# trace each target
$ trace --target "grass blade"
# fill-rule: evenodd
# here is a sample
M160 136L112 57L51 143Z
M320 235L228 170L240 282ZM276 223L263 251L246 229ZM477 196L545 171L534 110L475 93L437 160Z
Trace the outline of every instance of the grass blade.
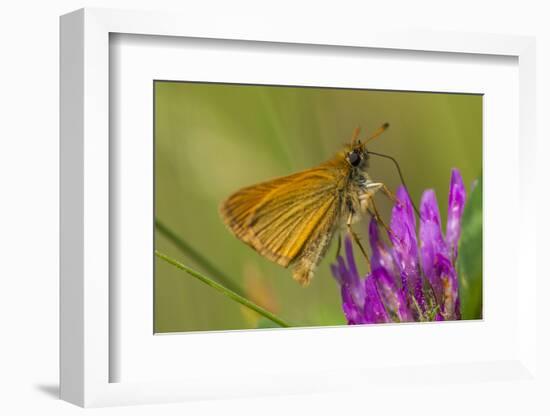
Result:
M196 262L199 266L203 268L205 272L216 277L219 282L224 286L237 293L243 293L242 289L207 259L203 256L189 244L158 219L155 219L155 223L156 229L186 255Z
M172 265L182 270L223 294L233 300L247 307L273 322L282 327L290 327L290 325L275 315L265 309L224 286L214 280L187 266L157 251L155 251L156 256L162 259Z

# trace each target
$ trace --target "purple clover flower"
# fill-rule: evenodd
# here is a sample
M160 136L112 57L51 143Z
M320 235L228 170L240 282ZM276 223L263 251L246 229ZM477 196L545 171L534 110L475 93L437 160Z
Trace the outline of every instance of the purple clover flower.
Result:
M345 259L339 256L336 264L331 265L332 273L341 287L343 310L349 324L452 320L461 319L456 266L461 228L461 220L466 198L466 194L462 178L458 169L452 169L448 206L448 215L445 237L442 232L438 204L433 190L426 190L422 196L420 206L420 224L417 238L415 213L409 195L403 186L399 187L396 195L397 201L393 208L388 237L391 244L390 248L380 237L377 223L373 218L369 225L369 238L371 250L371 273L365 278L360 278L353 254L351 239L345 238Z

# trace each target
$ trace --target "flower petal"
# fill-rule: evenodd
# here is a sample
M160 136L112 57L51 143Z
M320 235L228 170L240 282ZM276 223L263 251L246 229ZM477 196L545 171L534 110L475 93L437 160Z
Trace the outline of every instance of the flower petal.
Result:
M371 280L375 282L381 300L390 316L401 322L413 321L413 315L407 305L407 301L400 289L396 285L392 277L388 274L386 270L382 268L375 269L372 274Z
M404 186L400 186L397 191L396 196L397 200L392 210L392 216L390 224L393 234L390 234L390 239L392 239L392 244L397 238L402 245L410 251L415 253L416 247L416 239L415 233L416 227L416 223L411 200Z
M397 191L396 197L397 201L392 211L392 216L390 224L391 232L389 236L393 246L393 254L401 276L402 286L406 291L406 293L411 292L420 306L424 309L425 301L422 289L423 284L418 265L418 251L416 235L416 221L412 203L405 187L400 186Z
M367 323L387 323L392 321L384 306L379 294L375 281L371 275L365 279L364 285L365 283L366 301L364 307L364 315Z
M337 264L331 264L331 271L333 275L338 282L341 286L345 284L346 280L348 279L347 270L345 263L341 256L338 256L337 260Z
M423 270L435 293L438 304L442 297L442 285L435 269L437 255L447 256L447 246L442 236L440 216L437 202L435 194L433 190L426 190L422 196L420 208L421 217L420 232L420 246L422 266Z
M460 319L458 292L458 284L457 275L455 270L448 258L438 253L435 260L435 272L441 284L442 290L442 299L440 303L441 309L441 313L445 320Z
M370 323L365 316L363 306L359 307L355 302L351 293L349 286L342 286L341 290L342 300L342 308L347 320L349 325L354 325L359 324Z
M379 268L385 269L394 279L398 279L400 275L398 270L396 268L392 254L386 245L380 238L378 230L378 223L374 218L370 220L369 229L369 240L372 252L371 257L371 266L372 270Z
M354 301L358 306L362 307L365 300L365 296L361 281L355 261L353 253L353 248L351 239L348 237L346 237L344 243L347 262L348 267L347 280L347 284Z
M352 242L347 236L344 243L345 247L345 255L347 262L340 256L337 259L337 264L331 265L332 274L341 286L342 302L343 309L349 324L353 324L366 323L364 316L365 293L362 279L360 279L353 254Z
M454 264L456 260L458 247L461 231L461 227L460 225L466 198L466 193L461 175L458 169L452 169L448 205L448 213L446 229L446 241L449 248L451 258Z

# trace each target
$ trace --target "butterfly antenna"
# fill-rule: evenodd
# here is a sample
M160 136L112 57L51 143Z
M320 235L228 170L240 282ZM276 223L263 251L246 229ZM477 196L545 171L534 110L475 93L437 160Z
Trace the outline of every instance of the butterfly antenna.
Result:
M356 127L353 132L351 142L352 147L353 147L357 144L360 133L360 127Z
M401 169L396 159L388 155L383 154L370 151L368 151L368 155L373 155L388 159L392 161L396 167L402 183L405 188L409 194L410 194L402 173ZM411 199L411 203L419 219L420 219L420 214L412 198Z
M380 136L383 132L389 128L389 123L386 122L376 130L374 131L372 135L365 140L365 144L366 144Z

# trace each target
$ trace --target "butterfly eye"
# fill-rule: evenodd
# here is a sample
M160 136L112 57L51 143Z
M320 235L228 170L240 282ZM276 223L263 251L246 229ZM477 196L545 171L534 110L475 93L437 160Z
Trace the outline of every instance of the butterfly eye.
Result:
M358 166L361 160L361 158L359 154L357 152L353 151L348 154L348 160L350 164L354 167Z

